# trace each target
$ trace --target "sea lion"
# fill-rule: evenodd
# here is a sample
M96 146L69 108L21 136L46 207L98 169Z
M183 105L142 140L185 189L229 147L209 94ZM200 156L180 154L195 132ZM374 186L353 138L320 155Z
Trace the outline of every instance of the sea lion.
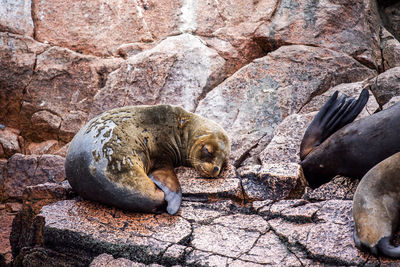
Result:
M84 198L96 201L123 209L142 212L159 212L166 208L168 214L175 214L180 207L182 196L180 185L173 168L177 166L192 166L204 176L217 177L230 154L230 141L225 131L217 123L185 110L181 107L168 105L156 105L154 106L133 106L114 109L106 112L90 120L74 137L67 153L65 166L66 176L73 189Z
M396 104L388 109L375 113L369 116L340 127L343 122L348 123L350 119L354 119L364 106L368 98L368 92L365 88L357 101L351 100L349 105L345 96L337 100L337 93L335 93L319 112L307 130L303 138L300 155L302 160L300 163L303 169L305 176L311 187L315 188L328 181L336 175L341 175L354 178L362 178L365 173L382 160L400 151L400 140L399 136L400 128L400 103ZM338 131L335 125L340 125Z
M353 216L355 224L354 239L356 246L361 249L367 249L376 255L380 252L386 256L400 258L400 247L395 247L390 244L391 237L399 222L400 202L400 152L399 152L380 162L367 172L360 182L356 190L353 200Z

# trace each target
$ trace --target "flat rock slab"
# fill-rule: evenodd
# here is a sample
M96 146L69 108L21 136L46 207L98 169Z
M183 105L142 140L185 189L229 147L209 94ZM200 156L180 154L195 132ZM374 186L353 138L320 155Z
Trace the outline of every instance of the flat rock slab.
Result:
M86 201L76 200L64 200L43 207L38 217L43 219L43 250L51 250L55 253L75 253L91 261L81 263L88 266L92 260L92 266L103 266L104 262L125 264L133 261L131 266L142 266L138 263L167 265L226 266L254 266L269 265L278 266L325 265L349 265L378 264L378 260L357 250L352 239L353 225L351 213L351 200L332 200L313 203L303 200L291 200L254 202L254 207L242 207L230 201L207 203L184 202L176 217L165 214L139 214L125 212Z
M244 199L243 191L241 185L240 177L236 173L236 169L232 165L228 165L220 174L217 178L209 178L200 176L198 172L193 168L183 167L179 167L175 169L179 181L182 189L183 197L193 197L205 201L212 199L232 199L240 201Z
M300 165L295 163L282 163L278 164L254 165L240 168L238 171L242 178L243 189L247 200L255 201L256 200L261 201L259 200L276 199L274 200L293 198L297 198L302 195L307 184L302 170Z

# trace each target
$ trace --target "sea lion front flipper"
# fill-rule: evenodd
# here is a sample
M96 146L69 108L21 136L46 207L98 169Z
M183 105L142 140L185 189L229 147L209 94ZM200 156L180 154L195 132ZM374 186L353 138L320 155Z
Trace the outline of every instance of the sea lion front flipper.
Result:
M396 247L391 244L390 241L390 237L384 237L378 242L377 246L380 252L385 255L394 258L400 258L400 246Z
M360 94L359 98L356 100L353 98L349 98L343 93L338 99L338 91L335 92L324 105L317 114L307 129L303 137L300 147L300 159L302 160L312 151L325 140L335 132L344 126L353 121L362 110L368 101L369 95L368 90L364 88Z
M172 215L176 213L179 209L182 201L182 193L180 185L175 173L172 167L162 167L164 168L159 168L151 172L148 176L154 183L158 187L163 191L165 195L164 199L168 202L167 209L166 209L168 213Z

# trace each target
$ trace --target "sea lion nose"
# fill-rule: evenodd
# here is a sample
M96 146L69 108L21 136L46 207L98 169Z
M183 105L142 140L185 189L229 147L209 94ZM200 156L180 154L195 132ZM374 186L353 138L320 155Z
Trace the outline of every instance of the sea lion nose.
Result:
M214 174L218 172L219 171L219 167L217 166L216 165L213 169L213 172Z

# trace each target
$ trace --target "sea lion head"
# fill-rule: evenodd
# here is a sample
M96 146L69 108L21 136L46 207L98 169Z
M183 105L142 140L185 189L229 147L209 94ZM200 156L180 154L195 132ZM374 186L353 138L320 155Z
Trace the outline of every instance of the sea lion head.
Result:
M212 131L201 134L194 137L194 142L193 142L189 151L189 161L192 166L199 172L203 175L209 177L217 177L224 165L225 165L230 153L230 142L228 137L225 132L221 129L220 131Z

